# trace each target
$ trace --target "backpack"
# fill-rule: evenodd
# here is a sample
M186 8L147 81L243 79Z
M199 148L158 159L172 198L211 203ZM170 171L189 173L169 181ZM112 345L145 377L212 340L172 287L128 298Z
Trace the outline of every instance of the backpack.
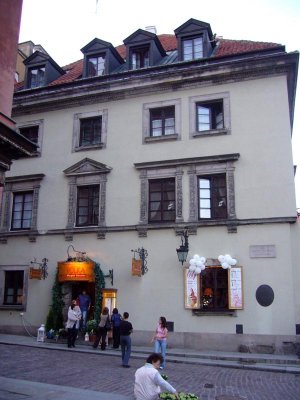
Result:
M112 323L114 327L119 327L120 325L121 319L121 315L119 314L113 314L111 318Z

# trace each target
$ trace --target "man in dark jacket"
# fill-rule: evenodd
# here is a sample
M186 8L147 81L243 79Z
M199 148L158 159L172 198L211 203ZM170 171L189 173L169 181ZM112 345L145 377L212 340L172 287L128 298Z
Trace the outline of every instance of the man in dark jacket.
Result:
M131 335L133 329L132 325L128 320L129 316L129 312L124 312L123 315L123 319L120 324L120 341L122 353L122 365L125 369L131 367L128 364L131 352L131 340L130 333Z

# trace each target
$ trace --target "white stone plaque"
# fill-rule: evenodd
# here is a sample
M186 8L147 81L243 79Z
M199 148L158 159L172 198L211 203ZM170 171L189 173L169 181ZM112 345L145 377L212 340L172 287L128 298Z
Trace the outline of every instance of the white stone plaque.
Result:
M249 248L249 254L250 258L276 258L276 246L274 245L250 245Z

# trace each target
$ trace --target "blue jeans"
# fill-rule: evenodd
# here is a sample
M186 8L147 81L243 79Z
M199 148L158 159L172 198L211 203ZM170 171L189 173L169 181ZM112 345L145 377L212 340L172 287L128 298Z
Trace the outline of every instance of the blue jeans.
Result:
M154 349L155 353L161 353L161 354L163 358L163 363L161 365L164 369L165 367L166 350L167 346L167 340L164 340L156 339Z
M131 338L128 334L128 336L122 336L121 334L120 339L120 340L122 355L122 365L128 365L129 360L131 353Z
M81 310L82 316L82 329L84 329L85 331L86 327L87 317L88 311L86 310Z

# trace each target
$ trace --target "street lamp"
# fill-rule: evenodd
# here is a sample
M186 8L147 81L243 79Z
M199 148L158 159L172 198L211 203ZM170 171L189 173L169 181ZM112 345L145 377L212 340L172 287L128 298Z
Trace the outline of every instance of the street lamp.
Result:
M183 232L183 233L181 236L181 241L182 243L179 248L176 249L179 262L183 263L182 264L186 261L189 249L188 238L188 231L186 228Z

